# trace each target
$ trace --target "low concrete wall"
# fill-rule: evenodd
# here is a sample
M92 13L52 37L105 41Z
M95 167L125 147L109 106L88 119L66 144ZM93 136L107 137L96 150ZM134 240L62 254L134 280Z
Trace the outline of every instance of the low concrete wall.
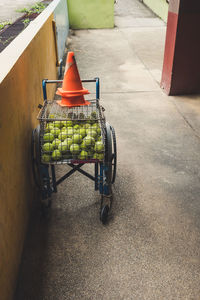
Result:
M144 3L157 15L166 22L167 22L168 12L168 4L166 0L143 0Z
M98 28L113 28L114 26L114 0L67 0L68 4L69 19L70 27L73 29L77 29Z
M37 124L38 104L43 102L41 82L43 78L53 79L57 78L55 37L52 27L53 13L60 0L54 0L49 7L39 16L0 54L0 101L1 105L0 114L0 134L1 138L0 157L0 299L5 300L12 299L15 288L18 271L27 227L28 219L31 209L33 201L37 200L37 195L32 176L31 161L31 134L33 129ZM55 86L52 86L48 91L49 97L53 97Z

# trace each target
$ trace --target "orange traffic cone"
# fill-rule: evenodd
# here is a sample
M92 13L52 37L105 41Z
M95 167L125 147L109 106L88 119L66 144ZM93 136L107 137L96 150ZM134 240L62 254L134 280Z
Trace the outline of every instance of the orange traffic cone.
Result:
M62 106L72 107L75 106L89 105L91 103L84 99L84 94L89 94L88 90L83 88L79 73L77 67L75 59L74 54L73 52L69 52L67 58L66 66L65 71L62 88L58 88L56 94L61 95L62 99L59 101L57 101L58 104Z

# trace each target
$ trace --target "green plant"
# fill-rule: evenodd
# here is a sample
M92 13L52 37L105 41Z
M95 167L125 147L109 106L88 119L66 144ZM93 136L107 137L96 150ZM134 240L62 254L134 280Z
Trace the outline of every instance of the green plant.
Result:
M27 18L22 21L25 27L30 23L30 20L31 19Z
M29 9L27 8L23 8L16 11L18 12L25 13L29 15L33 13L38 13L38 14L42 12L45 8L47 6L43 3L38 2Z
M4 22L0 23L0 30L2 30L6 25L10 25L12 23L9 21Z

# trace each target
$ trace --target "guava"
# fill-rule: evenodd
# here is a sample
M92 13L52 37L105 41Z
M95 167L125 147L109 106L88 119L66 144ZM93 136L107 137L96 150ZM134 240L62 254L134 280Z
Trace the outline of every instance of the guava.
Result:
M66 129L68 128L64 126L63 128L62 126L61 132L68 130Z
M75 124L77 125L73 125L75 126L73 127L75 130L80 129L80 125L79 124Z
M87 135L83 140L84 145L88 148L89 148L93 147L95 143L95 139L91 136Z
M95 153L93 157L94 159L103 160L104 158L104 154L102 153Z
M70 150L70 147L72 144L73 143L71 138L67 138L63 141L68 145L68 150Z
M60 160L62 156L61 152L57 149L53 151L52 155L52 159L56 161L56 160Z
M91 117L92 119L96 119L97 117L97 115L96 111L94 111L91 113Z
M98 136L97 141L102 141L102 136Z
M88 157L88 153L86 151L82 150L79 155L78 158L82 160L89 158Z
M51 160L51 155L45 154L43 154L42 157L42 162L50 162Z
M53 130L53 124L51 123L47 123L44 131L46 132L44 133L49 133L52 128Z
M69 151L69 148L67 143L65 142L61 142L58 146L58 150L62 153L67 153L65 152Z
M102 160L104 159L104 154L102 153L97 153L97 159Z
M55 117L55 115L53 114L49 114L49 116L47 116L51 119L54 119Z
M87 150L88 148L85 142L83 141L80 146L81 149L83 150Z
M63 127L62 121L57 121L57 120L52 123L54 123L54 127L61 128Z
M72 144L70 147L70 152L74 155L75 155L79 154L80 150L80 148L78 144Z
M61 132L58 137L61 141L64 141L68 136L66 132Z
M73 121L69 120L67 120L66 123L66 125L64 126L68 127L72 127L73 125Z
M43 141L46 142L52 142L54 139L54 134L50 133L45 133L43 136Z
M81 144L82 142L82 136L79 134L74 134L72 137L72 142L75 144Z
M104 145L101 141L97 141L95 144L94 150L96 151L94 152L101 153L104 151Z
M60 141L57 137L55 140L54 138L54 142L53 140L52 145L53 145L55 149L57 149L59 144L61 143L61 139Z
M56 136L57 138L60 133L60 129L56 127L55 127L51 129L50 133L54 134L55 138Z
M67 127L67 125L66 121L61 121L61 123L63 127Z
M81 126L86 129L91 127L91 124L87 123L85 123Z
M82 137L83 139L86 135L86 129L84 128L80 128L79 133Z
M72 128L68 128L66 131L67 137L72 138L72 137L74 133L74 129Z
M44 143L42 146L42 148L43 152L47 153L51 153L54 149L54 146L50 143Z
M86 131L87 135L92 136L94 138L98 137L97 136L97 131L94 129L86 129Z
M101 128L100 127L98 123L94 123L92 126L92 128L96 130L97 128Z

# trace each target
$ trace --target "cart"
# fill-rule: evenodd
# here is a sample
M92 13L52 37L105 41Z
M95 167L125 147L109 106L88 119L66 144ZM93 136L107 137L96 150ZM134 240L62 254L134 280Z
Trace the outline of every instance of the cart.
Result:
M54 83L62 83L62 80L48 80L46 79L42 81L44 104L39 106L40 109L38 119L40 124L32 131L32 167L34 180L41 194L41 206L42 212L45 216L51 206L51 199L52 193L57 193L57 186L74 173L78 172L92 180L94 183L94 189L100 193L100 219L103 224L107 222L109 213L112 205L112 185L115 181L117 164L117 151L115 131L113 127L106 121L104 114L104 109L99 102L100 95L99 88L99 77L91 80L82 80L82 82L90 82L96 84L96 99L90 101L90 105L86 106L81 106L69 108L60 108L61 114L57 112L58 107L55 100L51 101L47 100L47 94L46 85ZM47 155L44 150L44 139L45 133L52 123L58 126L57 132L65 134L65 126L61 128L65 122L82 125L74 125L77 129L81 126L86 126L88 121L93 126L98 126L99 134L98 140L102 140L103 148L94 155L87 152L87 156L81 155L73 152L71 156L65 153L55 159L52 153L52 148ZM72 168L65 175L58 179L56 177L55 166L66 164ZM94 176L81 168L88 163L94 164ZM51 138L51 133L49 133L48 137ZM67 133L69 133L69 128L67 128ZM84 149L81 153L85 154ZM56 149L54 154L58 152Z

